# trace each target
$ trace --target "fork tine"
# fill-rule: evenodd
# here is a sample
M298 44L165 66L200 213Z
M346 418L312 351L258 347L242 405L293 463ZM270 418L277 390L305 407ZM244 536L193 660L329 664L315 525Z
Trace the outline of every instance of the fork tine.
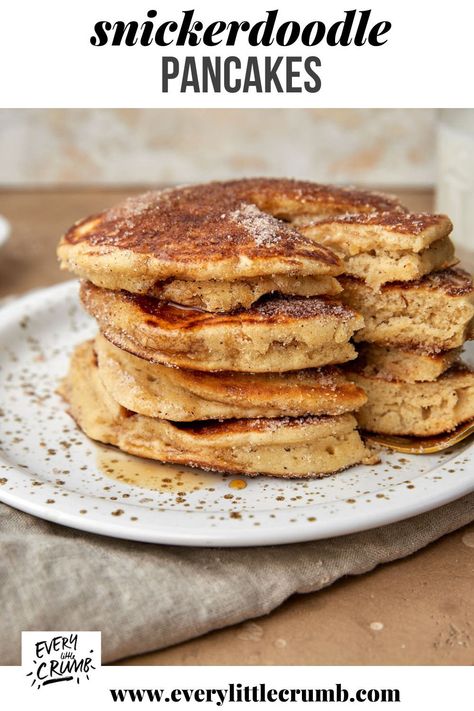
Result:
M458 426L454 431L435 436L423 438L424 437L412 437L396 436L364 432L364 438L371 443L386 447L390 449L404 453L415 454L428 454L443 451L459 443L474 433L474 419Z

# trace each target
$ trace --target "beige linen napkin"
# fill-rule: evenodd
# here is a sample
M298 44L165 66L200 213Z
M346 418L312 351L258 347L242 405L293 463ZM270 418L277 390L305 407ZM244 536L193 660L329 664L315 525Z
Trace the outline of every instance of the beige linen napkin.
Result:
M168 646L225 626L268 613L293 594L320 590L343 576L365 573L382 563L406 556L474 520L474 493L438 509L404 521L369 531L332 539L283 546L225 549L189 548L136 543L83 533L41 520L0 504L0 664L20 664L20 630L101 630L104 663Z

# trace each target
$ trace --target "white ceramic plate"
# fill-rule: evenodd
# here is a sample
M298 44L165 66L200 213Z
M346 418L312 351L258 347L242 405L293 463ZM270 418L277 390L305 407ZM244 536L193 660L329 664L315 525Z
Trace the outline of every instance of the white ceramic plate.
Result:
M124 456L115 449L94 444L77 429L56 392L59 378L66 373L70 352L77 343L94 334L96 325L82 310L77 297L77 283L71 282L34 293L0 309L0 500L26 512L71 527L122 538L159 543L206 546L247 546L289 543L351 533L410 517L455 499L474 489L474 447L464 443L443 454L416 456L387 453L379 466L358 466L343 473L320 480L285 481L264 476L250 479L202 472ZM140 487L106 475L111 468L129 480L137 475L154 489Z

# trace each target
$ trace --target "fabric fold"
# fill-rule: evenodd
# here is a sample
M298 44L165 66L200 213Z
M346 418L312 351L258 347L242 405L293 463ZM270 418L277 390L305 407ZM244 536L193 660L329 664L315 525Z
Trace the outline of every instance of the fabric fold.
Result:
M293 594L313 592L328 586L344 576L366 573L381 564L407 556L474 520L474 493L437 509L403 521L368 531L325 540L281 546L230 549L173 547L126 541L84 533L39 519L0 504L0 600L1 608L0 665L20 664L21 630L101 630L103 663L171 646L217 629L269 613Z

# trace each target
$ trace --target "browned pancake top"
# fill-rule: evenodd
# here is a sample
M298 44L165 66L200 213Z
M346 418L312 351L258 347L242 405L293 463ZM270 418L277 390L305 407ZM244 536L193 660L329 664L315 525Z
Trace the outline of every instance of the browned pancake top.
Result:
M468 272L460 268L451 268L430 273L419 279L411 282L393 282L386 285L381 289L389 288L411 288L415 289L420 288L426 288L430 290L442 291L450 296L462 296L473 292L473 284L471 276Z
M306 257L334 268L334 274L342 270L341 261L329 248L307 239L281 218L299 213L326 214L342 214L349 211L368 212L392 209L398 205L395 200L380 194L321 185L309 182L280 179L249 179L237 181L220 182L155 191L131 198L111 209L76 223L64 236L64 243L73 244L86 243L104 250L127 249L139 253L157 256L162 260L183 262L216 261L230 257L284 257L286 261Z
M241 194L241 199L247 199L255 203L259 208L277 216L281 213L285 214L287 207L291 210L292 214L312 213L317 214L342 214L353 211L366 213L386 211L401 207L398 199L386 194L311 182L281 178L253 178L218 184L225 186Z
M171 329L179 328L180 330L198 328L206 324L220 326L231 323L281 323L304 319L325 318L333 318L343 321L348 321L356 317L356 313L349 307L330 297L293 297L289 296L281 297L276 296L264 297L248 309L241 309L228 313L212 313L160 301L151 297L136 295L125 292L120 292L120 297L131 304L142 313L148 325ZM87 301L87 290L92 291L99 289L88 283L82 290L84 300Z
M454 296L469 294L473 291L473 283L471 275L466 271L461 268L454 268L433 272L425 276L424 278L419 280L420 284L426 285L431 289L443 289L447 295Z
M450 220L446 215L440 214L418 213L410 213L399 210L393 210L378 213L362 213L342 215L329 218L324 218L320 220L314 219L314 224L324 224L330 222L338 222L346 224L374 226L380 226L391 232L414 235L419 235L431 227L439 227L441 237L450 233L452 229L452 224Z

